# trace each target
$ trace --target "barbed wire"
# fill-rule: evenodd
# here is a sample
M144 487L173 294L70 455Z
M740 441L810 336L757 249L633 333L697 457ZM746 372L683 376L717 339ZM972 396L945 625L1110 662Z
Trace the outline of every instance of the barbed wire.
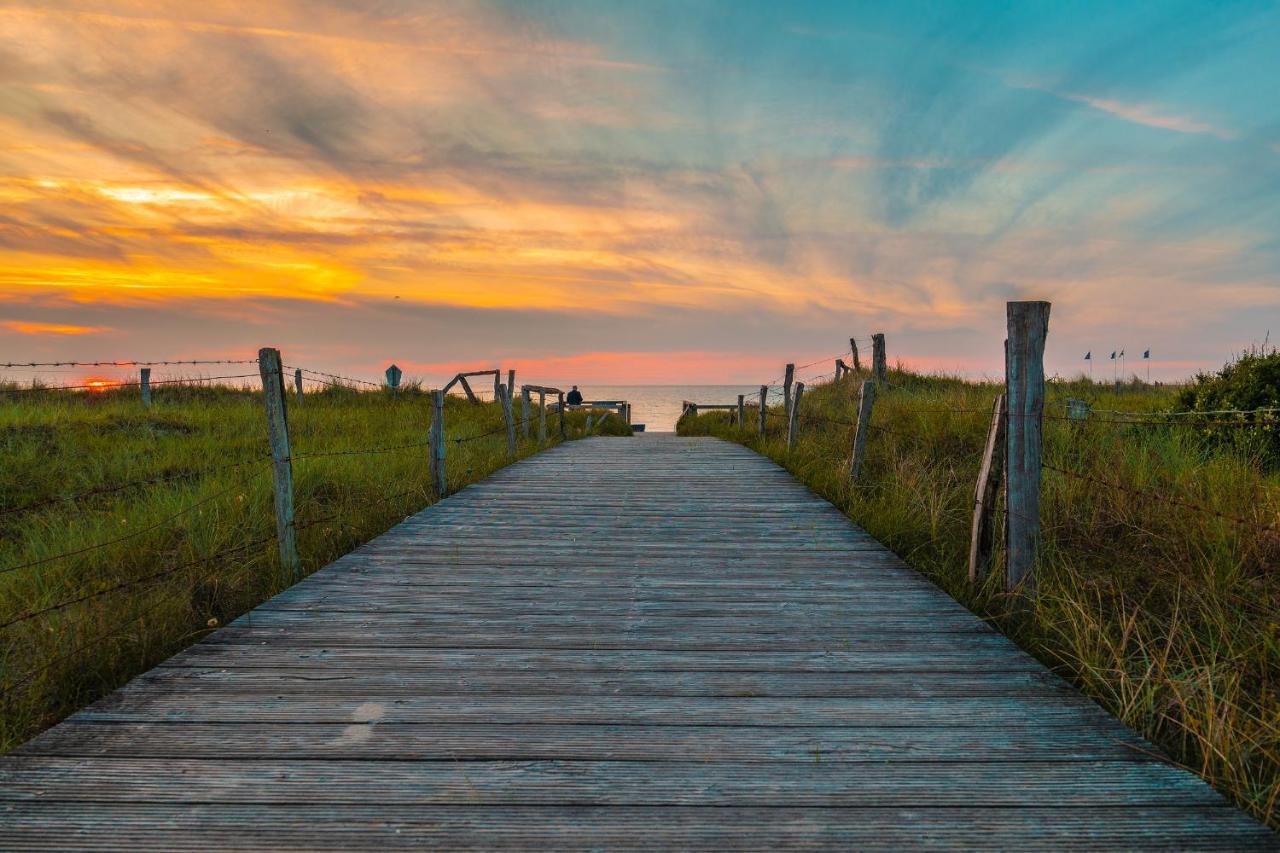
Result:
M1211 515L1236 524L1265 532L1276 531L1277 524L1266 525L1237 516L1227 514L1203 505L1170 497L1156 492L1131 487L1087 474L1059 467L1042 461L1042 468L1080 480L1121 491L1134 496L1143 497Z
M86 498L119 492L140 485L151 485L204 476L222 471L268 461L271 457L267 454L261 454L253 459L189 471L137 479L107 486L95 487L78 493L51 497L17 506L0 508L0 516L15 514L29 511L60 503L75 502Z
M62 553L16 565L0 568L0 574L5 574L80 555L126 541L156 530L181 517L197 509L246 485L248 480L243 480L202 499L148 526L134 530L123 536Z
M111 391L119 388L140 387L142 382L106 382L90 384L51 386L36 385L20 387L8 387L0 382L0 393L31 393L74 390L92 390L102 392ZM260 374L245 374L208 377L188 377L179 379L157 380L149 381L148 386L188 384L236 379L257 378Z
M237 553L264 546L275 541L275 535L269 535L250 542L201 557L160 573L155 573L144 578L131 580L88 596L80 597L85 601L133 585L144 583L149 580L164 580L166 576L177 574L179 570L187 569ZM4 693L0 694L0 698L7 699L18 689L26 685L54 667L77 656L89 648L98 646L110 639L115 639L132 632L127 629L121 629L104 637L100 635L80 644L69 652L60 654L11 684L5 685ZM338 519L339 513L305 521L294 525L294 533L299 533L306 529ZM373 506L408 496L414 492L421 491L420 487L375 501ZM137 616L141 617L155 611L155 606ZM61 607L69 607L78 602L65 602ZM52 607L43 610L51 611ZM19 620L10 620L11 623Z
M304 376L308 374L315 376L320 376L341 382L364 385L379 388L387 387L382 383L335 374L292 365L282 365L282 369L287 370L301 370Z
M415 442L396 445L387 445L336 451L323 451L307 453L293 454L289 457L290 461L301 461L319 458L372 454L376 454L429 446L429 442Z
M1202 428L1211 427L1256 428L1280 425L1280 418L1250 421L1212 419L1197 421L1164 421L1141 419L1116 419L1085 417L1080 418L1045 414L1045 420L1083 424L1096 424L1126 426L1143 426L1173 428Z
M37 609L26 611L0 624L0 630L37 618L98 597L131 588L150 581L165 578L185 569L239 552L264 545L274 540L276 536L269 536L258 540L240 545L163 570L145 576L124 581L109 587L57 602Z
M1166 417L1193 417L1207 415L1217 415L1232 414L1243 415L1266 414L1280 414L1280 407L1262 407L1249 410L1229 409L1194 411L1190 410L1184 411L1172 411L1168 412L1154 411L1137 412L1100 409L1090 409L1090 411L1114 415L1131 415L1139 417L1149 417L1153 416Z
M12 362L0 363L0 368L78 367L117 367L226 364L259 364L258 359L224 359L141 361L130 360L126 361L104 361L82 362L75 361L55 362Z

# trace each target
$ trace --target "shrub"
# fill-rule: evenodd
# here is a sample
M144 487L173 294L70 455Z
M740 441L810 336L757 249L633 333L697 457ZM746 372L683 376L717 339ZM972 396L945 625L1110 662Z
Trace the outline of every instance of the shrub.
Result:
M1255 411L1271 409L1280 410L1280 351L1253 347L1215 373L1201 373L1196 376L1194 383L1180 392L1176 401L1176 412L1204 413L1202 435L1212 444L1230 444L1260 457L1272 468L1280 466L1280 411ZM1251 424L1249 429L1240 428L1241 424Z

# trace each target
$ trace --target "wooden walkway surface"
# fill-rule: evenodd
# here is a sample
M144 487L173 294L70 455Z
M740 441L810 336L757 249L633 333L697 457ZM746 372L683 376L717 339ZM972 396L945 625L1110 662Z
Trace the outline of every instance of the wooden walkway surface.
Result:
M653 436L575 441L520 463L427 509L0 760L0 848L156 848L621 847L1046 848L1274 848L1277 837L1230 806L1197 778L1160 760L1155 750L942 593L774 464L743 448L716 440Z

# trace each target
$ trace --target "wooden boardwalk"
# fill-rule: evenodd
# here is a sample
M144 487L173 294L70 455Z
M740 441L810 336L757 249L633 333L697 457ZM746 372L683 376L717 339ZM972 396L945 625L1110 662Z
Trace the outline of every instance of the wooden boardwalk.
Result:
M946 596L770 461L728 442L653 436L573 442L518 464L427 509L0 760L0 848L257 848L524 847L899 848L1275 848L1277 837L1230 806L1197 778L1160 760L1155 750Z

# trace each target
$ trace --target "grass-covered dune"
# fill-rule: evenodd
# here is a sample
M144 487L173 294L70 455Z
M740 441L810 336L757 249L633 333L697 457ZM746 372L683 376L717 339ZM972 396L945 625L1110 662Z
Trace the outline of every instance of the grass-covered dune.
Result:
M262 393L194 384L157 387L152 408L142 408L136 387L88 393L0 386L0 616L1 752L15 745L289 585L279 566ZM305 573L313 571L433 501L428 464L429 396L410 386L397 394L330 386L289 405L299 549ZM447 478L451 492L510 463L501 408L449 396L445 406ZM568 416L570 438L582 436L586 414L572 411ZM538 452L536 420L529 440L518 441L518 457ZM614 414L602 427L609 434L630 433ZM549 444L558 441L554 415L548 416Z
M1038 598L1029 610L999 588L999 577L976 589L965 579L975 484L994 399L1003 386L892 371L876 399L862 477L855 487L847 474L860 376L805 389L797 447L788 453L781 403L770 409L767 435L758 438L754 408L740 429L724 411L683 418L678 428L683 435L715 435L747 445L774 459L960 601L989 620L1181 762L1273 827L1280 825L1280 535L1273 527L1280 515L1280 475L1269 468L1265 444L1248 441L1248 424L1204 427L1204 419L1154 415L1175 405L1176 391L1135 384L1112 390L1089 382L1049 383L1045 428L1045 465L1043 484L1043 549ZM1065 420L1066 398L1088 399L1095 411L1085 423ZM1115 412L1152 412L1149 418Z

